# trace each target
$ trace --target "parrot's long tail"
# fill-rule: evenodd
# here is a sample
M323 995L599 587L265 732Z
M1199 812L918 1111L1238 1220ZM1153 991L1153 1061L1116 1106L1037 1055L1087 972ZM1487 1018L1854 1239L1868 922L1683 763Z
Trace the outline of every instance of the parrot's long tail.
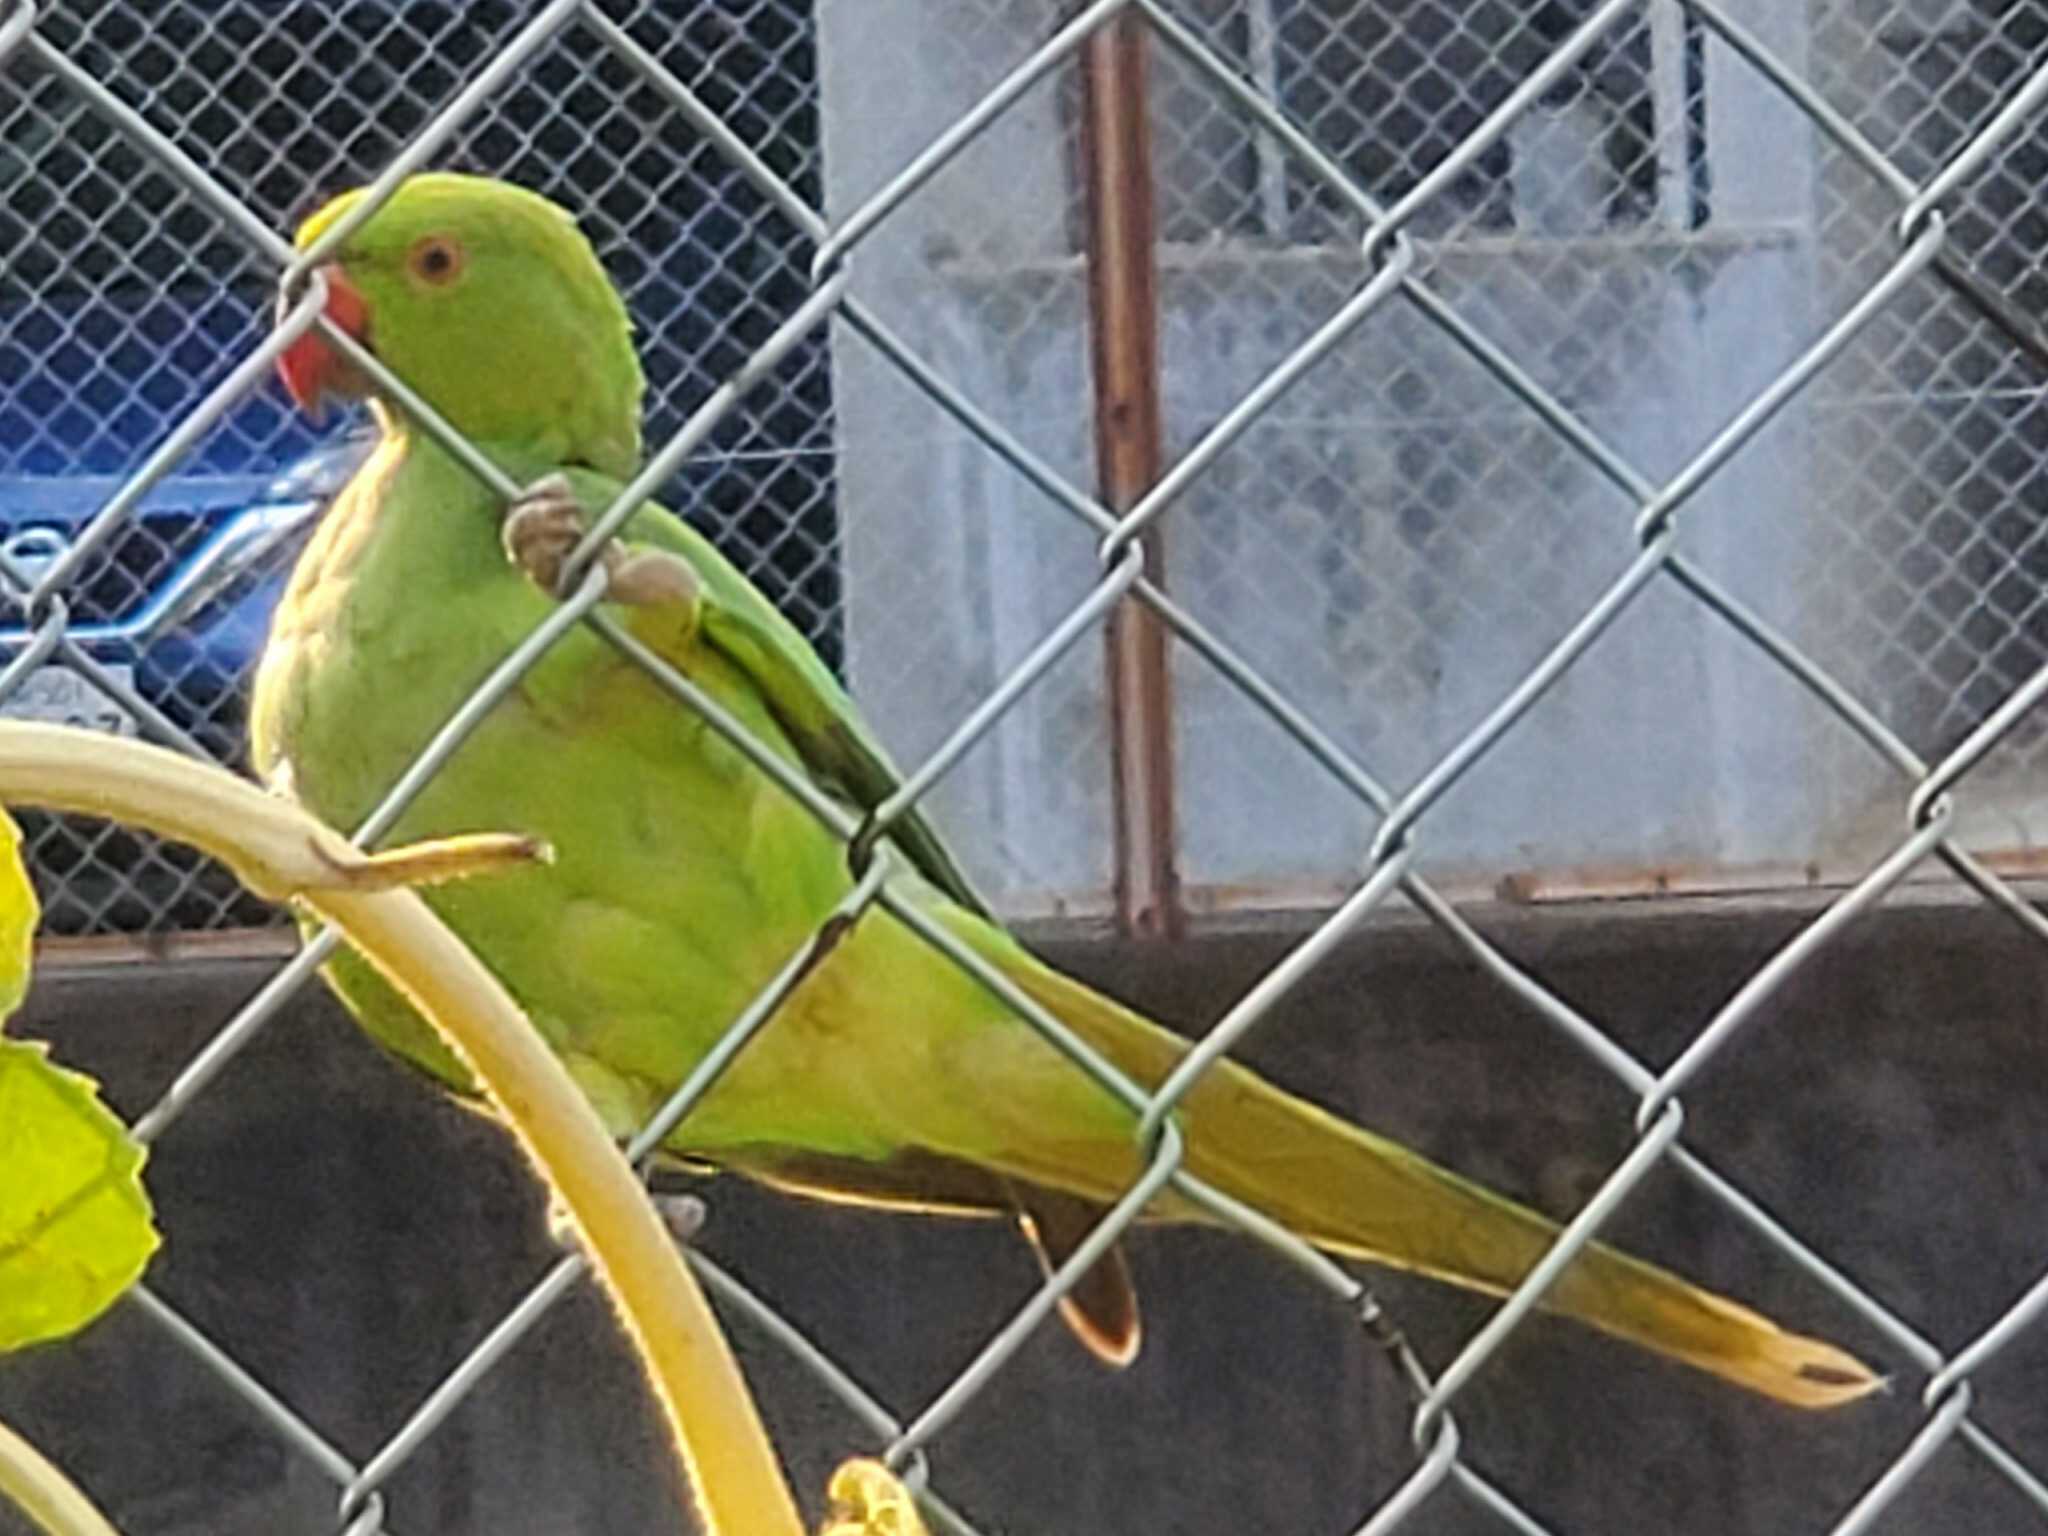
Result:
M1538 1263L1558 1231L1555 1224L1384 1139L1275 1088L1227 1060L1198 1079L1179 1109L1190 1172L1331 1252L1416 1272L1492 1294L1507 1294ZM1785 1331L1759 1313L1604 1246L1592 1245L1551 1287L1541 1305L1781 1401L1808 1408L1832 1407L1867 1395L1883 1381L1853 1356L1825 1342ZM1035 962L1004 965L1018 985L1137 1082L1156 1085L1187 1050L1186 1042L1081 984Z

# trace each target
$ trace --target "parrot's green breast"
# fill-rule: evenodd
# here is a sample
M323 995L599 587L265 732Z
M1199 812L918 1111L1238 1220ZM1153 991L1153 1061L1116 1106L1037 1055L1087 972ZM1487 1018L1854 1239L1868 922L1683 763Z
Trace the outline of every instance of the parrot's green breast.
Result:
M812 933L850 885L839 845L731 746L604 641L578 626L552 647L488 716L400 819L385 845L464 832L506 832L543 837L555 851L553 864L436 887L424 896L501 976L619 1132L643 1120ZM552 606L502 554L495 498L436 447L394 433L344 491L299 563L277 615L252 698L251 737L256 770L339 829L360 825L448 718ZM841 1079L845 1101L782 1081L803 1073L806 1032L842 1033L874 1001L924 1012L918 994L958 989L943 967L893 960L890 950L913 941L892 923L861 925L861 971L904 978L900 997L854 997L828 966L811 979L768 1050L751 1051L687 1126L691 1149L785 1141L862 1156L884 1156L894 1144L887 1106L899 1089L885 1080L913 1065L886 1049L873 1053L874 1083ZM361 961L344 954L332 966L335 986L379 1042L459 1087L468 1075L429 1026ZM783 741L777 724L717 655L695 652L690 674L767 743ZM951 995L924 1000L933 1010L958 1009Z

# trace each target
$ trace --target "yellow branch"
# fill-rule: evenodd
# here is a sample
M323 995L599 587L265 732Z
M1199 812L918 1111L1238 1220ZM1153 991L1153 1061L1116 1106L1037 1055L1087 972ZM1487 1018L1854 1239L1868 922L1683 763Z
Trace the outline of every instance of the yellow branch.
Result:
M202 849L227 863L250 888L274 900L302 900L338 925L352 944L409 996L468 1062L570 1214L643 1359L712 1536L801 1536L801 1523L752 1400L709 1306L645 1195L589 1105L501 985L409 890L390 888L394 880L447 877L546 853L520 838L467 838L367 858L304 812L226 772L152 746L63 727L0 723L0 801L87 813L141 826Z
M31 1522L50 1536L118 1536L117 1532L64 1474L4 1423L0 1423L0 1493L9 1497Z

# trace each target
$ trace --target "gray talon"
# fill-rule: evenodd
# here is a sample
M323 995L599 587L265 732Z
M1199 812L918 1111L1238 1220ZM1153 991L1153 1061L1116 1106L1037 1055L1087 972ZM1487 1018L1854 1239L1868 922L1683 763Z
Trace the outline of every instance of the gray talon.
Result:
M702 1198L692 1194L657 1194L651 1197L656 1210L670 1234L678 1244L687 1246L701 1233L707 1221L708 1209Z
M615 544L607 547L606 561L611 583L608 595L613 601L634 605L651 606L676 603L694 603L699 595L699 585L694 571L686 561L665 551L647 550L626 555Z
M533 483L510 509L501 528L501 540L508 558L549 594L557 593L563 562L583 536L586 516L566 476L556 471Z
M559 597L564 562L586 533L587 516L566 475L556 471L534 482L510 508L501 528L501 542L508 558L545 592ZM699 587L693 570L681 558L660 550L628 551L615 540L607 542L600 555L612 583L606 597L615 602L641 606L695 601Z

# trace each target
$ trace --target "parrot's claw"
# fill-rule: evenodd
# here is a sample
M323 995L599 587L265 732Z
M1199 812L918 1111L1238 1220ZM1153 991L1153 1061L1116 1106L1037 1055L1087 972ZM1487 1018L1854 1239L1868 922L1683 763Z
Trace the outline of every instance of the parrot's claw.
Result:
M700 1197L690 1194L666 1194L651 1192L650 1199L656 1213L671 1237L679 1247L687 1247L701 1234L708 1220L708 1207ZM546 1219L550 1238L560 1247L569 1251L581 1251L582 1243L573 1219L559 1197L551 1194L547 1206Z
M611 580L608 596L612 601L645 606L676 604L693 605L701 592L694 570L684 559L665 551L649 550L627 553L612 544L607 553L622 556L616 562L606 559Z
M586 513L566 475L556 471L534 482L511 507L500 531L507 557L548 594L560 596L564 562L586 533ZM606 600L639 606L694 602L700 590L695 574L686 561L661 550L629 550L614 540L607 543L600 555L609 579Z
M708 1218L708 1208L701 1198L692 1194L654 1194L652 1198L656 1211L671 1235L679 1245L686 1246L696 1239L703 1229Z
M585 530L585 513L567 477L557 471L533 483L510 508L501 529L501 540L508 558L546 592L557 595L563 562L581 539Z
M549 1238L559 1247L567 1251L581 1251L581 1241L568 1207L559 1196L551 1192L547 1201L545 1219Z

